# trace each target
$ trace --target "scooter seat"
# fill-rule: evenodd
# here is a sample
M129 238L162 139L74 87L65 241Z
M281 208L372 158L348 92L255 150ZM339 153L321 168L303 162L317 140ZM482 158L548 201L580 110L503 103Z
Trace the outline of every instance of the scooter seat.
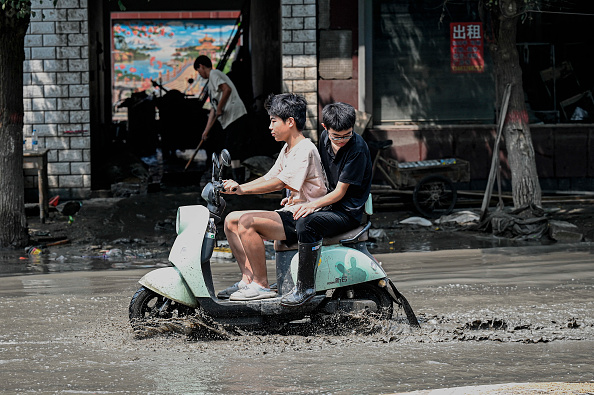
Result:
M341 241L348 240L352 242L368 241L368 231L370 224L362 225L347 232L330 237L323 238L323 246L341 244ZM284 241L274 240L274 248L277 252L294 250L298 250L298 243L287 245ZM358 235L360 236L355 239L354 238Z

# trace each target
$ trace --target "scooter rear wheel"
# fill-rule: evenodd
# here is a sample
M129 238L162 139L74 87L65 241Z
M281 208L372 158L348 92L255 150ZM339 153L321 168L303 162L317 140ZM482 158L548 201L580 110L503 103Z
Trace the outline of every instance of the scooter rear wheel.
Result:
M131 300L129 307L129 318L133 326L144 323L156 318L166 319L170 318L188 316L196 311L192 308L178 303L166 298L143 286L135 293Z
M365 299L372 300L376 305L376 310L375 314L382 319L388 319L392 318L393 312L393 301L387 290L375 284L364 283L362 284L358 284L352 287L339 288L334 291L332 298L335 299Z

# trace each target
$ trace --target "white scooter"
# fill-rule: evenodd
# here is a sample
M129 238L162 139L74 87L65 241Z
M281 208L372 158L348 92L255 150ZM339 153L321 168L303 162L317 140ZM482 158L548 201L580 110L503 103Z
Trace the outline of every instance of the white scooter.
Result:
M316 296L301 306L285 307L280 304L281 296L291 291L296 280L298 263L297 246L288 246L281 242L275 242L278 297L252 301L233 301L218 299L213 286L210 261L216 242L217 226L222 220L226 204L223 198L222 165L230 166L230 154L224 149L220 159L213 153L213 165L212 180L202 191L202 196L207 202L207 207L200 205L178 207L176 226L177 236L169 256L172 266L153 270L140 279L141 288L133 296L129 306L129 317L134 327L153 318L168 318L193 314L197 309L222 325L251 326L281 324L308 317L314 319L324 315L364 310L386 319L392 318L394 302L403 309L410 325L418 328L419 323L409 303L387 276L381 265L367 250L366 243L370 222L348 233L325 239L315 279ZM366 207L367 214L371 215L371 198Z

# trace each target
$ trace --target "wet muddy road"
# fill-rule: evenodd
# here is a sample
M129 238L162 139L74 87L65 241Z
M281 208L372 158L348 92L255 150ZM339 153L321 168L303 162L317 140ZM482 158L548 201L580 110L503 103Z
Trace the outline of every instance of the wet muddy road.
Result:
M165 394L258 393L389 393L446 387L517 382L570 381L594 381L594 268L591 242L578 245L392 254L378 256L401 292L406 296L421 321L422 329L413 333L399 318L378 326L353 325L349 333L309 336L251 334L224 340L189 340L185 335L175 334L136 339L127 322L127 307L139 279L148 269L83 271L0 277L0 389L2 393L142 393ZM212 265L217 289L237 279L235 263L229 261Z

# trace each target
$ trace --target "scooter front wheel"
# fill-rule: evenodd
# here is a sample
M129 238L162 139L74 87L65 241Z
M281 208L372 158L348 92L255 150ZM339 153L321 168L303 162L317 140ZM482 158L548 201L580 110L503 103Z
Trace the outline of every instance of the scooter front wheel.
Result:
M129 307L129 317L130 321L133 326L143 323L146 323L152 319L159 318L164 319L187 316L194 313L195 309L173 301L143 286L139 288L132 298Z

